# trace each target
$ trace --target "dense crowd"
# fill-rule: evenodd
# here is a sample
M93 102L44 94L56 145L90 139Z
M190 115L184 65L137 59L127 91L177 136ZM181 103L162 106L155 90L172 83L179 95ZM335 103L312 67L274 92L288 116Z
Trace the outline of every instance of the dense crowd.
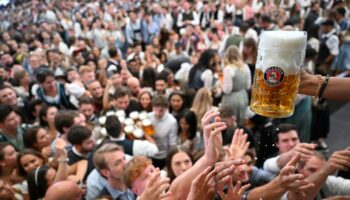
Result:
M0 9L0 199L8 200L115 199L121 200L200 199L244 200L277 199L339 199L350 194L350 148L333 152L328 160L324 154L328 149L325 139L329 133L330 113L326 99L297 94L294 114L289 118L274 119L258 115L249 109L251 91L258 54L258 40L263 31L306 31L308 43L302 68L304 76L314 74L347 76L350 69L350 34L349 1L337 0L312 1L308 0L151 0L79 1L33 0L29 1L15 1Z

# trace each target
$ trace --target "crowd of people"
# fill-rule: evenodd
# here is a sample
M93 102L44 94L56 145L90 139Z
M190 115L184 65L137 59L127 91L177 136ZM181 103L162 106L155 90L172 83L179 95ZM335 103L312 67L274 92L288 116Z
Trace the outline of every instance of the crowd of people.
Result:
M79 1L34 0L30 1L14 1L0 9L0 200L62 200L94 199L143 200L184 200L228 199L241 200L280 199L301 200L350 198L350 147L335 152L327 159L324 154L328 149L325 139L329 133L330 113L326 98L349 100L348 80L331 78L325 75L347 76L350 69L350 2L342 0L184 0L137 0ZM307 31L308 41L301 77L300 89L295 102L295 112L290 118L272 119L256 114L249 109L251 90L258 54L258 41L262 31ZM325 80L323 96L317 96Z

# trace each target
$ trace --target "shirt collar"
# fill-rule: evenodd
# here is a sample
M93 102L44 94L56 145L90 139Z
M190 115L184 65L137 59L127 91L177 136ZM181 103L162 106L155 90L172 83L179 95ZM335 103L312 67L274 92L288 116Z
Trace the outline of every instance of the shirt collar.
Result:
M323 36L323 38L328 37L332 35L336 32L335 29L332 29L329 33L323 34L322 38Z
M127 188L125 192L117 190L111 187L109 183L107 183L106 188L110 194L113 199L119 199L117 198L121 196L122 195L124 195L126 198L123 199L132 199L133 195L134 196L132 192L130 192L132 191L128 189Z

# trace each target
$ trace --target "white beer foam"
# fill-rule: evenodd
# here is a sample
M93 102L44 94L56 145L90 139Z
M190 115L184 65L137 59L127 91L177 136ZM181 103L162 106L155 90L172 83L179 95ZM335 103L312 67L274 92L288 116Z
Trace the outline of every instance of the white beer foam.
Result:
M285 75L296 74L298 73L303 63L306 45L307 43L307 37L306 32L298 31L266 31L262 33L259 44L259 50L256 67L264 72L267 68L272 67L280 67L285 73Z

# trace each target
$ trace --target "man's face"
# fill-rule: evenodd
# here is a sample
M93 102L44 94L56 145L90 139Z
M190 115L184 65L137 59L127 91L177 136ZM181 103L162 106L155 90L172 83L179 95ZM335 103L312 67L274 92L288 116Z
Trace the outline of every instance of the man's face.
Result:
M314 156L307 160L304 166L300 172L302 174L306 177L308 177L320 169L321 169L321 167L325 165L326 161L319 158L315 156Z
M12 112L6 117L4 121L1 125L4 127L6 127L7 130L14 130L20 125L21 121L19 116L13 111L14 112Z
M89 85L88 84L88 89L93 97L93 98L97 98L95 99L102 97L103 95L103 89L98 81L94 81L94 82Z
M279 148L279 152L282 153L288 152L289 150L293 149L296 145L300 143L300 141L297 132L294 130L292 130L284 133L280 133L278 134L278 138L277 147Z
M57 82L55 78L52 76L47 76L44 82L43 83L43 87L45 91L50 91L55 90L57 86Z
M156 119L160 119L163 118L163 117L165 114L167 110L168 109L164 107L154 106L153 107L153 111L156 118Z
M88 153L92 151L95 147L95 141L93 137L91 135L91 137L83 141L82 145L81 143L81 148L84 153Z
M120 74L116 73L117 74L112 75L111 80L114 87L117 88L121 86L122 84L122 79Z
M13 59L9 54L5 54L1 56L1 61L4 65L9 66L11 66L13 63Z
M4 78L3 79L3 80L7 80L8 79L8 75L9 75L7 71L3 68L0 68L0 77Z
M96 74L92 71L90 72L86 72L83 74L82 75L82 80L85 84L92 81L96 80L95 75Z
M106 165L107 165L107 169L102 169L101 173L102 172L108 179L122 180L122 176L126 161L125 160L125 156L124 152L117 150L118 151L109 152L104 154Z
M134 181L132 185L132 190L136 195L140 196L143 192L145 190L146 186L148 183L151 177L153 172L155 171L155 167L152 165L150 165L146 167L141 175L136 179Z
M132 93L137 96L139 92L141 89L139 81L134 81L130 83L128 87L129 87Z
M165 91L166 87L167 86L165 81L163 80L157 80L155 84L156 90L157 92L161 93Z
M87 119L91 119L90 118L94 113L94 108L92 104L81 104L79 108L79 111L84 114Z
M129 105L130 99L129 95L125 95L125 96L117 98L115 102L116 104L117 109L127 110L125 109L127 109Z
M0 90L0 102L4 104L11 105L9 106L13 106L17 105L17 98L16 94L13 90L9 88L4 88L6 89Z
M247 182L249 179L248 169L249 169L247 164L243 164L238 166L235 168L233 175L232 173L232 180L235 182L239 181L243 183Z

